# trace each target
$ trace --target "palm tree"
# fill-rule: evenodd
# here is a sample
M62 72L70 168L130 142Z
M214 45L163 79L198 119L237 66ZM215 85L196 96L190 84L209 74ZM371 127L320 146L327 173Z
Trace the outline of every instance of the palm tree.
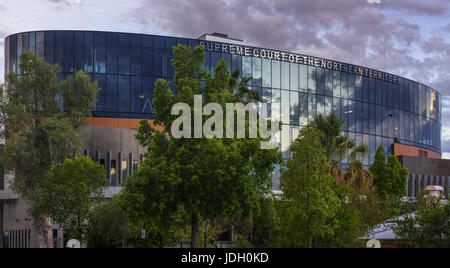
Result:
M336 184L342 184L346 181L353 181L359 185L359 180L364 180L369 176L364 168L364 166L358 158L368 151L368 147L365 145L356 145L355 141L345 136L341 136L342 126L345 121L332 114L326 116L321 114L316 114L312 122L311 122L315 128L321 131L323 135L320 139L330 166L330 173L334 178ZM340 164L346 157L350 163L346 171L351 174L345 174L340 167ZM355 178L356 175L361 177Z

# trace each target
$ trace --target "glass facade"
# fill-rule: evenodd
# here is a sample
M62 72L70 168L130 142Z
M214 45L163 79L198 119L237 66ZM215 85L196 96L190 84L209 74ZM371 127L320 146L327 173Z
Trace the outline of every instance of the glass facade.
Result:
M207 47L204 66L211 73L221 57L226 61L231 69L241 68L243 75L254 77L250 86L262 93L263 100L271 104L270 117L281 121L284 125L280 134L277 138L285 156L289 155L288 146L296 136L299 127L311 120L316 113L333 113L346 120L342 133L361 143L368 145L371 152L363 157L365 165L372 163L377 145L383 145L387 151L395 141L405 144L441 153L441 95L435 90L419 83L399 76L398 81L392 82L376 78L314 65L291 62L275 57L263 57L254 53L231 53L227 50ZM102 89L93 113L94 117L135 118L152 118L153 109L152 100L154 83L158 78L173 79L174 70L170 62L172 58L172 47L179 43L192 47L199 45L200 40L139 34L83 31L44 31L15 34L5 38L5 72L17 72L19 56L24 50L30 50L50 63L56 63L60 65L64 77L81 69L91 75L99 84Z

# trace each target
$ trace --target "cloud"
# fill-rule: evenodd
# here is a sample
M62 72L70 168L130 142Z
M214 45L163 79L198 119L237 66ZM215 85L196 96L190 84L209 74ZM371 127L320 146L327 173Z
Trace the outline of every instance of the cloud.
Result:
M49 0L49 1L57 3L62 3L70 5L82 5L84 0Z
M234 0L192 0L186 1L164 0L142 1L141 6L130 14L143 28L143 33L147 29L159 29L161 33L192 38L198 37L204 33L221 32L246 41L250 45L279 49L343 61L394 73L426 84L440 91L445 98L450 95L450 43L440 35L425 35L421 26L426 18L448 18L450 0L430 0L425 2L421 0L383 0L379 3L372 4L365 0L343 0L330 2L329 0L302 1L294 0L248 0L244 1ZM443 141L443 151L450 152L450 127ZM446 31L450 32L450 24L438 26L438 32ZM449 124L445 120L450 117L450 111L446 110L443 124Z

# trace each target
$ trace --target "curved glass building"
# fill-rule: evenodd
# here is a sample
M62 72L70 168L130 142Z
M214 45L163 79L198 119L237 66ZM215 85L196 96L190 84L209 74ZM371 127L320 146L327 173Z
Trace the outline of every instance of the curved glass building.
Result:
M240 40L231 39L221 34L204 35L198 39L192 39L141 34L83 31L42 31L13 34L5 39L5 72L16 72L18 67L18 57L24 50L30 50L50 63L60 64L62 78L82 69L96 79L102 89L91 120L91 124L133 129L138 118L152 119L152 98L154 83L158 78L173 79L174 70L171 65L172 47L180 43L189 46L204 45L206 49L205 68L211 72L222 57L227 62L229 69L241 69L244 76L253 77L250 87L260 92L265 102L271 103L270 116L281 121L283 125L279 140L281 148L287 158L289 145L296 136L300 127L308 122L317 113L333 113L345 119L344 134L371 149L362 161L367 165L373 161L376 149L381 144L387 151L400 155L424 156L441 158L441 96L436 90L417 82L391 74L355 65L283 51L247 46Z

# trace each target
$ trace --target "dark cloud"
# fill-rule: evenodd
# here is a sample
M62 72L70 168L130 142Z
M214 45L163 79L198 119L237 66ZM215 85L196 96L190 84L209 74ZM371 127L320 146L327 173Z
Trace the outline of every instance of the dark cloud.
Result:
M440 1L436 0L423 1L421 0L383 0L381 4L376 6L382 9L388 9L402 11L407 11L408 13L412 13L422 15L432 15L434 16L447 14L448 8L446 4L447 0Z

